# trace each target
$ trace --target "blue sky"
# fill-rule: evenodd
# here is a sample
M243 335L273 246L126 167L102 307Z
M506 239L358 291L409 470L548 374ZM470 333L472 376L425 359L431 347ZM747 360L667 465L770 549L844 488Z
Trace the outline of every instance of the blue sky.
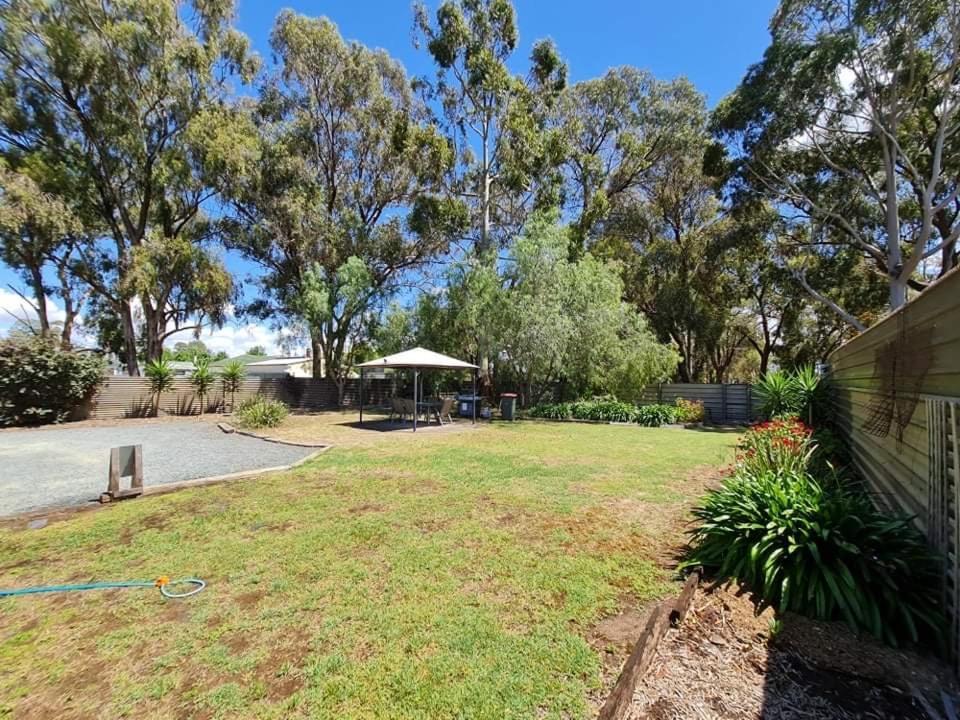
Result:
M685 75L705 94L710 107L735 88L749 66L759 60L769 41L767 26L777 4L774 0L675 0L671 2L643 0L515 0L520 36L516 70L523 70L532 42L551 36L570 67L570 80L574 82L603 74L609 67L628 64L647 69L663 80ZM427 51L412 47L412 6L405 0L238 0L237 27L251 38L254 48L270 62L269 35L276 14L286 6L306 15L325 15L337 23L344 37L384 49L402 62L411 75L433 74ZM266 327L247 323L232 323L222 329L205 332L202 339L215 349L237 354L254 344L263 344L276 351L276 334ZM8 310L17 309L17 298L6 286L17 281L14 275L0 264L0 334L12 323ZM228 266L242 278L252 269L249 264L228 255ZM432 11L439 2L432 0L426 4Z

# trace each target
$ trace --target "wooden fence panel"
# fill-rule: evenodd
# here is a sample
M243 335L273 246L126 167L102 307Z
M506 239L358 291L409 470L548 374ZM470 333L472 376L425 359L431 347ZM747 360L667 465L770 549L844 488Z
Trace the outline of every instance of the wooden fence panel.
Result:
M960 272L954 270L907 304L835 351L830 358L830 375L835 394L838 427L850 446L852 458L882 507L910 514L934 547L946 550L944 589L952 630L951 644L956 658L960 649L960 591L957 581L957 560L960 543L956 510L960 491L960 476L955 449L957 408L960 403ZM891 398L883 382L881 367L890 366L882 357L895 356L892 379L897 395ZM901 407L901 422L879 408ZM890 423L886 434L876 421L879 416Z

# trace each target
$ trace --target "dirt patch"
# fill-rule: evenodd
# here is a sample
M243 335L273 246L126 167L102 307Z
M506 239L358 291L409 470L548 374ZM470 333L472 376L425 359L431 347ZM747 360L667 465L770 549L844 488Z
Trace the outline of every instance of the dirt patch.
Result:
M4 528L16 530L39 531L44 528L29 528L30 522L36 520L46 520L44 527L48 527L51 523L67 521L81 513L97 511L107 511L112 504L101 504L97 502L89 502L82 505L51 510L38 510L0 518L0 528Z
M591 628L587 635L588 643L600 654L603 665L604 687L611 688L615 681L634 644L641 633L647 621L650 611L649 607L641 608L635 598L626 595L619 603L620 610L617 614L604 618Z
M415 522L415 525L419 531L425 534L444 531L450 524L450 520L430 519L420 519Z
M251 532L284 532L291 529L295 523L291 520L278 523L264 523L260 522L252 524L247 528Z
M231 654L238 656L243 654L250 647L251 643L248 637L242 632L233 633L221 640L226 647L231 651Z
M173 600L164 603L161 615L165 621L181 623L189 622L191 614L187 602Z
M291 638L273 644L273 648L270 654L258 664L255 672L257 677L266 686L267 698L274 702L282 700L294 694L304 686L304 675L301 668L305 657L310 653L310 638L302 629Z
M348 513L352 515L359 515L383 512L386 510L385 506L374 503L366 503L348 509Z
M39 692L32 693L19 708L16 717L33 718L83 718L104 716L98 710L103 710L111 695L105 680L103 667L96 664L89 664L64 676L54 685L47 685ZM85 703L83 707L72 707L71 688L82 688L84 697L101 699L97 708ZM51 714L45 714L47 708L52 707L56 709Z
M444 485L433 480L429 479L422 479L410 483L402 484L396 489L400 494L429 495L436 494L444 489Z
M837 623L819 623L790 616L776 618L771 608L758 614L750 597L727 588L699 589L682 628L666 635L650 668L639 684L629 716L633 720L720 719L757 720L772 718L787 720L852 720L856 718L919 720L926 717L910 693L911 675L932 673L952 687L948 668L931 669L926 658L894 650L853 636L846 627ZM866 666L883 672L862 671ZM833 648L845 649L835 657Z
M0 573L3 573L21 568L34 564L42 564L46 561L43 557L36 559L25 559L6 565L0 565Z
M170 523L170 516L163 513L157 513L145 517L140 520L139 523L142 529L151 529L161 531L166 529Z
M235 601L234 601L236 605L245 610L256 607L261 601L265 594L262 590L253 590L236 596Z

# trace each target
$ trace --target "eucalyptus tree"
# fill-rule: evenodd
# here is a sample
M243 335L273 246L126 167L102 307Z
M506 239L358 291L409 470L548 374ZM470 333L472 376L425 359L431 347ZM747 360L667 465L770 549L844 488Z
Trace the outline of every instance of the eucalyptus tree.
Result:
M256 106L247 118L235 117L216 153L207 156L208 171L219 178L232 207L233 225L227 231L228 242L263 268L260 298L247 309L279 323L303 325L327 375L342 385L382 303L396 290L407 275L447 250L449 240L466 224L466 210L456 201L434 194L452 163L451 149L431 124L426 108L413 93L403 67L384 52L343 40L333 22L282 12L271 34L271 48L280 65L261 85ZM319 376L321 364L316 362L313 373Z
M602 230L604 220L627 202L653 168L686 143L697 142L703 131L703 99L691 83L682 78L669 82L659 81L649 73L629 66L611 69L602 77L579 82L565 89L556 105L551 121L563 141L564 157L565 201L574 212L572 252L577 255L585 250L589 239Z
M231 27L233 0L130 0L120 3L91 0L11 0L0 7L0 144L12 166L38 156L58 157L70 174L86 179L66 201L82 216L95 218L101 229L70 270L88 283L99 304L118 319L128 372L138 374L138 323L147 360L161 357L163 341L171 332L198 328L204 320L222 322L233 284L220 259L207 248L214 229L202 210L211 193L199 174L197 157L208 137L200 129L213 127L230 92L229 80L235 73L248 80L257 68L245 38Z
M908 297L908 288L923 290L929 279L956 265L960 220L960 17L958 0L783 0L771 24L772 41L761 62L751 68L737 90L716 108L715 129L740 150L740 189L765 196L782 208L790 222L804 227L814 251L829 258L838 246L849 246L869 259L876 271L887 280L889 308L901 307ZM854 315L828 303L837 313L849 321ZM930 260L933 271L920 272Z
M676 372L682 382L698 382L728 365L717 352L720 342L730 344L735 327L730 326L741 297L736 269L732 266L733 224L720 193L722 178L707 160L715 150L706 130L707 113L702 95L688 110L691 130L683 142L669 145L661 159L638 177L634 187L619 200L616 214L610 215L592 246L592 253L621 263L626 297L644 313L661 341L673 343L681 358Z
M424 4L415 5L415 27L438 69L434 81L418 80L418 86L439 111L437 119L456 153L457 167L447 178L447 191L454 197L466 199L473 210L472 224L475 255L489 261L499 245L515 234L522 225L527 211L536 206L548 206L556 203L555 169L561 157L557 137L546 129L547 112L566 83L567 70L551 40L538 41L532 46L528 76L516 76L508 66L519 42L515 10L510 0L443 0L432 19Z
M51 319L48 296L58 297L64 305L64 316L59 328L61 347L70 348L72 334L82 297L69 270L82 230L79 220L62 198L44 191L30 175L23 171L12 171L0 160L0 259L20 275L30 295L12 287L30 306L37 316L38 335L45 338L50 337L55 329ZM52 273L58 280L52 285L49 278Z

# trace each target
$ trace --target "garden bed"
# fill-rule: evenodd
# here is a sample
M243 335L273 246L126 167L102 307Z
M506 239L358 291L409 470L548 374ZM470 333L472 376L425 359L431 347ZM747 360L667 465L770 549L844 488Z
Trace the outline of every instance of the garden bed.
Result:
M949 667L937 660L911 652L891 649L867 638L857 638L842 623L814 621L790 614L779 617L769 608L757 615L752 597L728 587L700 589L682 626L663 638L651 667L637 689L629 716L633 720L665 720L669 718L698 718L709 720L777 718L781 720L851 720L858 718L921 720L927 717L913 695L914 690L939 703L939 689L954 693L957 688Z

